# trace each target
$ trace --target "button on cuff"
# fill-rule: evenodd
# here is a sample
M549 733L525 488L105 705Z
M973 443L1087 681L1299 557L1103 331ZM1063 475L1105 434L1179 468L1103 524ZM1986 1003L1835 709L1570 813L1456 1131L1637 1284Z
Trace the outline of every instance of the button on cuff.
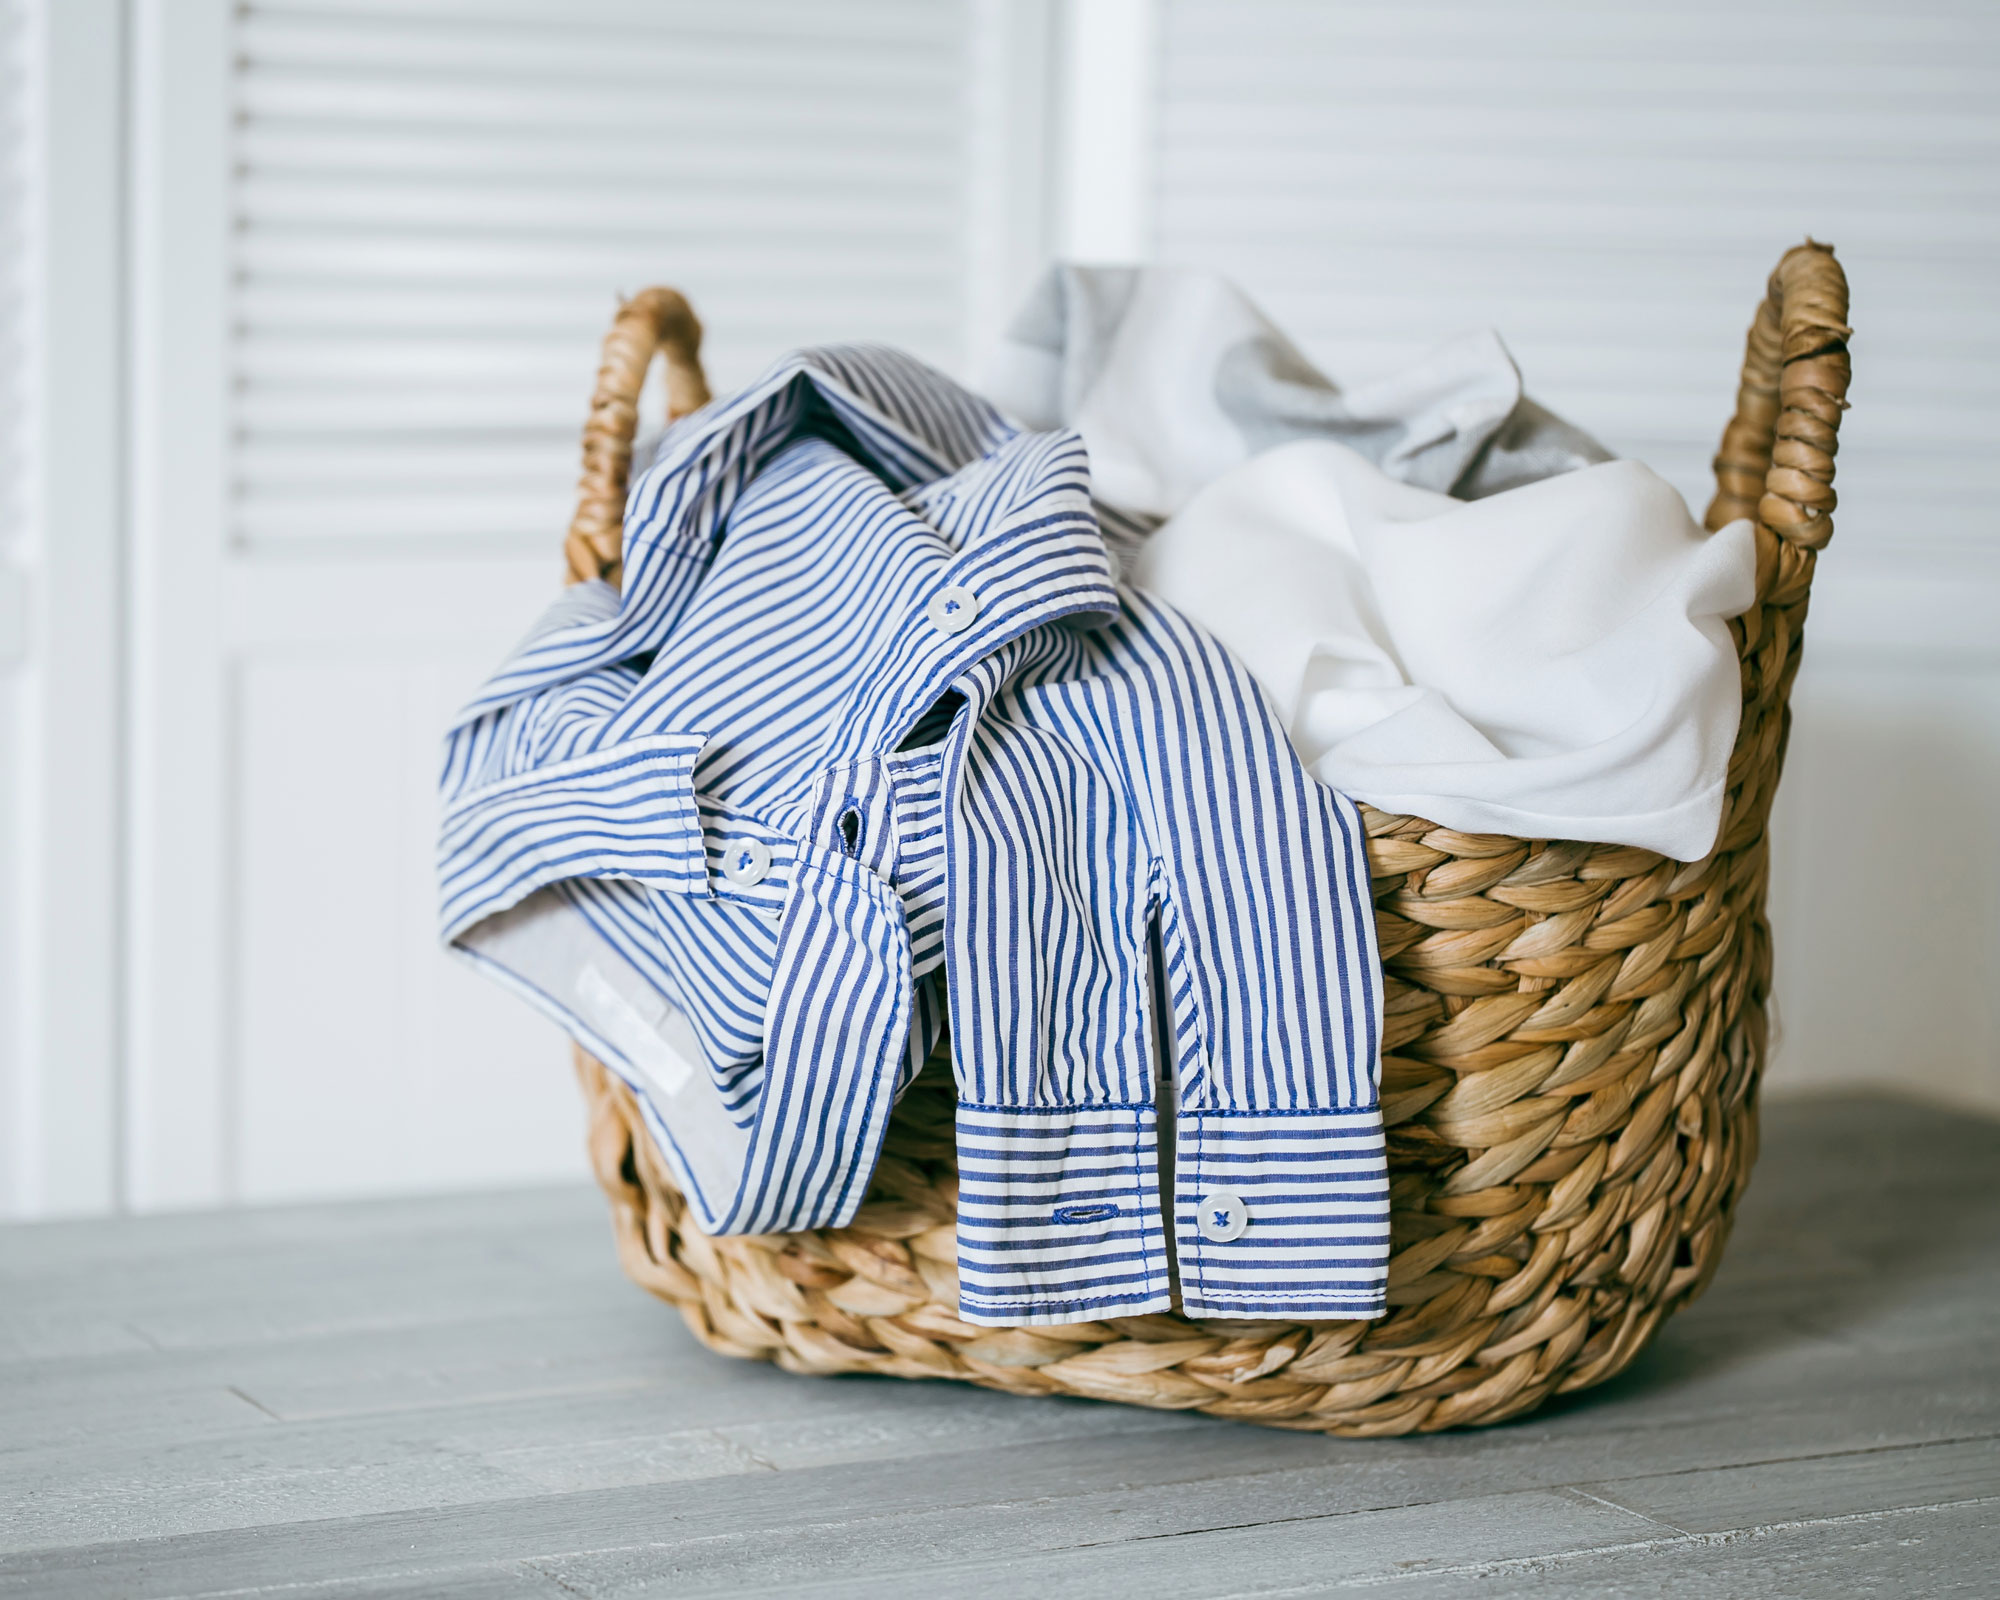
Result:
M1214 1243L1229 1243L1242 1236L1250 1222L1249 1213L1242 1199L1233 1193L1219 1191L1204 1197L1199 1203L1197 1211L1197 1227L1203 1238Z

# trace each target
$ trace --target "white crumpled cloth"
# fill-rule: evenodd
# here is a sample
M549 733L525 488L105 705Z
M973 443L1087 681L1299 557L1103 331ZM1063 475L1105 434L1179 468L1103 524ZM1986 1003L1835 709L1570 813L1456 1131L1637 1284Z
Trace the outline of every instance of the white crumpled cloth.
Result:
M1387 379L1342 391L1229 282L1197 269L1052 267L1021 307L987 373L988 396L1031 428L1076 427L1089 447L1095 498L1134 524L1114 528L1129 577L1202 623L1244 662L1276 703L1303 758L1323 782L1388 811L1417 814L1463 831L1614 842L1697 860L1714 845L1740 710L1740 665L1726 622L1753 600L1755 551L1748 521L1706 534L1673 488L1527 398L1509 352L1490 330L1463 335Z
M1302 758L1320 781L1389 812L1417 814L1462 831L1616 842L1696 861L1714 846L1740 710L1740 665L1726 621L1752 602L1755 552L1748 520L1705 533L1672 486L1635 461L1599 464L1471 502L1396 481L1354 450L1327 440L1282 445L1215 479L1145 541L1128 576L1211 630L1244 663L1275 702Z
M1075 427L1090 450L1095 497L1118 510L1150 517L1169 516L1214 477L1273 445L1301 438L1332 438L1357 448L1396 478L1471 499L1613 457L1601 444L1524 396L1519 371L1497 334L1485 329L1448 341L1411 366L1367 385L1341 390L1328 379L1228 280L1196 269L1057 266L1047 272L1015 315L981 385L995 403L1031 428Z
M1214 631L1271 695L1313 775L1356 799L1472 832L1612 841L1696 861L1714 846L1743 693L1729 619L1752 601L1757 554L1748 521L1704 533L1672 487L1525 397L1513 358L1493 332L1468 333L1388 378L1342 391L1227 279L1191 268L1055 266L1028 295L988 369L987 396L1032 428L1077 428L1089 449L1093 494L1102 503L1127 576Z

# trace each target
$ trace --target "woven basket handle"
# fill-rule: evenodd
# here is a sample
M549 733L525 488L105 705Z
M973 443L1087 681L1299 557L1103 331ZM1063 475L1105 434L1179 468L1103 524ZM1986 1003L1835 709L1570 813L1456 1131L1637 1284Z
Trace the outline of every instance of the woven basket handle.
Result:
M1704 519L1711 530L1740 517L1753 518L1756 532L1755 602L1729 624L1741 659L1743 703L1716 856L1760 852L1787 742L1790 690L1800 666L1804 624L1818 553L1832 535L1834 456L1850 376L1847 280L1830 247L1809 240L1782 257L1749 331L1735 415L1724 431L1715 463L1718 489ZM1760 919L1753 927L1761 943L1759 984L1769 985L1769 936Z
M1749 331L1735 415L1725 430L1714 464L1718 489L1704 519L1711 530L1740 517L1752 517L1760 527L1759 596L1768 600L1779 567L1811 569L1797 555L1824 547L1832 535L1834 457L1850 374L1847 280L1830 247L1810 241L1787 252L1769 280L1768 290ZM1792 559L1784 560L1780 546L1790 546Z
M665 356L669 421L698 409L711 399L700 361L701 326L682 295L671 288L652 287L623 302L604 341L602 358L583 435L578 504L564 545L569 582L600 577L616 585L622 564L622 525L641 390L655 353Z

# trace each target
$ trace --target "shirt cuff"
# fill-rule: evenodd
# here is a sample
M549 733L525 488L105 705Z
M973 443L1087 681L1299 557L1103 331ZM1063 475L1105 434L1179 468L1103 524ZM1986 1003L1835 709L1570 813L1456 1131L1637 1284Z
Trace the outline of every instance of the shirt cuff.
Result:
M1185 1111L1177 1118L1175 1228L1183 1312L1191 1318L1361 1319L1383 1314L1390 1241L1386 1152L1379 1105L1356 1109L1289 1112Z
M957 1113L960 1317L977 1326L1051 1325L1169 1310L1171 1291L1159 1199L1155 1115L1152 1105L1039 1110L961 1104Z

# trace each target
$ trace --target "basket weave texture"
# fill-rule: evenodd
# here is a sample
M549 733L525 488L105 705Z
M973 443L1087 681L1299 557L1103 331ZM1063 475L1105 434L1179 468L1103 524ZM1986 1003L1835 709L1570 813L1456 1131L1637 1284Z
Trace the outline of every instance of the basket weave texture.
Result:
M610 1200L621 1264L638 1284L674 1304L710 1348L801 1372L957 1379L1023 1394L1072 1394L1355 1436L1396 1435L1499 1421L1616 1375L1713 1275L1757 1152L1756 1090L1768 1043L1767 823L1781 767L1815 555L1831 535L1833 460L1849 377L1846 279L1830 248L1810 241L1782 257L1750 329L1735 414L1722 435L1707 526L1756 519L1756 603L1732 625L1742 660L1743 710L1717 846L1705 860L1685 865L1634 847L1466 834L1363 806L1388 993L1382 1091L1393 1189L1388 1317L1376 1321L1243 1323L1154 1315L1034 1329L982 1330L956 1317L954 1099L948 1067L936 1060L900 1104L870 1196L849 1228L780 1236L711 1238L694 1229L626 1087L579 1052L594 1169ZM706 403L697 321L678 292L653 288L624 304L609 335L583 443L585 468L566 552L571 578L618 577L622 511L641 384L655 352L665 357L672 415Z

